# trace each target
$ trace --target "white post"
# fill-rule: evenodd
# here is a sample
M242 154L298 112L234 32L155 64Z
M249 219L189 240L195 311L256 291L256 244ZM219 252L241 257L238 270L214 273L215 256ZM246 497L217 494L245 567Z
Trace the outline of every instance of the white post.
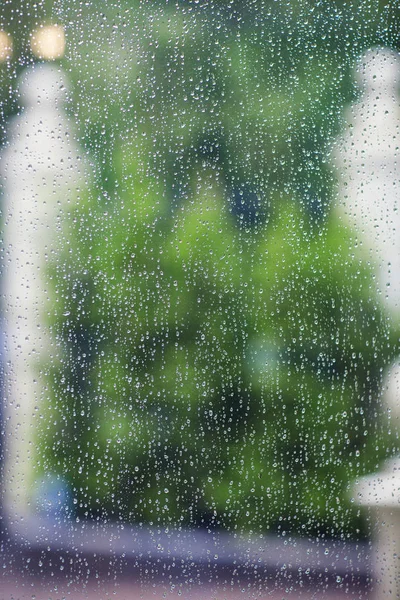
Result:
M360 244L370 254L372 263L376 265L378 285L393 319L398 320L400 313L400 105L399 99L400 69L400 56L389 49L376 48L368 51L360 60L357 69L357 78L362 88L361 98L351 109L347 117L348 132L339 140L335 150L335 159L339 169L340 179L338 201L340 214L358 231ZM364 478L355 485L354 492L356 501L361 505L370 507L374 516L377 542L374 548L376 581L374 595L377 600L400 598L400 457L387 461L380 473ZM400 369L398 364L386 379L386 391L383 399L392 415L391 426L399 429L400 405Z
M76 193L80 172L80 161L77 154L73 133L63 111L63 103L66 94L64 76L56 65L38 64L24 72L21 80L20 91L23 110L10 124L8 145L0 157L0 175L4 188L4 308L6 332L6 364L5 383L6 457L4 489L4 506L11 521L16 523L28 514L33 475L32 462L35 457L35 419L39 418L42 397L45 389L40 376L41 369L54 353L47 324L51 301L48 285L47 265L59 242L63 210Z
M380 473L365 477L355 485L354 491L356 500L359 504L370 508L375 519L375 532L377 543L374 549L375 586L374 597L378 600L392 600L400 598L400 456L386 462ZM387 386L384 396L384 401L389 409L394 427L400 416L400 365L394 365L386 378Z
M376 48L366 52L361 58L357 66L356 77L362 90L362 95L358 102L351 107L346 117L347 131L336 144L335 155L340 180L338 194L338 203L342 217L346 219L350 225L359 231L359 239L364 248L369 251L373 263L378 266L378 274L379 287L394 315L400 315L400 108L399 95L400 73L400 55L386 48Z

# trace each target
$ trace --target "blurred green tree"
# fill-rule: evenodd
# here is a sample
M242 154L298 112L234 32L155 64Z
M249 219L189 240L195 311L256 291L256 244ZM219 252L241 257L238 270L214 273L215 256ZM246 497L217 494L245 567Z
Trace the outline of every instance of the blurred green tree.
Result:
M227 207L227 190L212 163L199 166L191 181L189 200L172 211L156 173L148 170L146 142L124 151L129 167L121 158L120 171L130 171L134 185L109 212L99 208L96 196L81 201L71 215L74 231L68 231L68 248L74 248L55 273L58 311L54 325L64 345L64 360L55 368L56 394L47 410L45 444L46 461L67 477L77 499L79 514L91 515L106 514L129 521L188 525L201 524L244 530L288 529L306 533L355 534L364 527L348 496L349 481L374 468L385 455L389 438L376 414L383 368L393 350L388 343L388 325L375 293L372 271L361 258L353 255L354 241L332 212L317 226L299 202L282 198L276 201L272 220L256 229L239 227Z
M391 447L376 415L383 367L394 351L391 334L376 295L372 270L354 250L354 241L331 209L334 180L327 162L328 146L340 128L342 107L356 96L351 70L355 57L372 44L398 44L398 16L395 3L297 2L280 3L192 2L113 3L97 0L83 5L77 2L48 4L45 15L65 26L69 46L63 64L73 82L69 110L79 127L79 137L92 157L95 181L72 209L65 226L66 255L54 267L55 311L53 325L64 354L48 375L52 391L42 434L42 464L65 475L75 496L79 515L102 514L137 522L203 524L243 530L288 529L304 533L357 534L364 525L347 496L349 480L375 467ZM1 70L3 116L17 109L12 92L16 74L32 57L18 49ZM36 10L5 3L2 9L11 33L26 32L43 18Z

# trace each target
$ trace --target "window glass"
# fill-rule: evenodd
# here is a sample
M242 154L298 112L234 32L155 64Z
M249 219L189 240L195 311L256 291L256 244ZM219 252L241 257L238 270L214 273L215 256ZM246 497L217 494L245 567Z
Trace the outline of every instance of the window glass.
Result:
M239 1L116 2L72 0L22 5L11 0L0 8L0 114L3 251L4 386L2 450L3 510L7 590L21 590L25 566L35 589L52 590L52 572L61 573L69 556L67 583L97 585L108 593L110 576L123 596L122 567L135 559L131 585L156 586L165 593L202 594L206 584L220 590L216 568L235 572L235 551L244 569L246 548L259 548L264 576L257 577L257 549L249 555L246 587L266 595L276 588L298 595L299 573L307 571L309 548L317 566L320 548L325 547L326 588L349 594L351 568L335 566L332 547L356 556L365 580L382 571L361 552L382 529L373 525L386 504L375 488L381 473L397 467L397 370L391 368L399 353L399 294L398 193L399 102L398 7L395 3L293 2ZM185 565L213 564L216 569L202 579L171 574L176 552ZM222 577L226 598L243 593L241 577ZM285 573L297 572L292 584L264 574L279 563ZM287 549L299 548L294 566L285 564ZM320 590L323 578L316 575L307 585ZM43 569L32 563L32 551L42 556Z

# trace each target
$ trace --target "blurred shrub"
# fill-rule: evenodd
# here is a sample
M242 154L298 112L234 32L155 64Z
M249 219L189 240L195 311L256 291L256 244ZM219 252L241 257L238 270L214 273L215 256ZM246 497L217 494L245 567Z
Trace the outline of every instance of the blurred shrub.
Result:
M143 161L144 147L129 155L133 186L110 211L101 210L95 196L82 199L70 216L76 228L68 233L70 252L55 273L57 293L55 327L63 348L63 359L53 372L56 390L47 411L46 461L65 475L76 497L78 512L89 516L101 513L135 522L203 524L258 531L279 527L302 532L354 533L362 527L349 498L349 485L357 476L375 468L384 455L385 436L376 415L383 366L388 358L387 327L375 294L371 269L352 253L354 242L332 213L317 228L299 203L282 197L275 202L273 219L257 229L238 227L228 208L227 192L211 166L199 168L193 180L189 201L172 212L155 174L150 172Z
M65 253L54 268L55 310L53 326L62 350L60 363L49 373L51 392L42 438L42 462L69 480L80 516L102 515L137 522L216 526L257 531L270 529L336 535L359 534L365 526L348 495L352 479L375 468L392 446L377 415L382 371L393 351L387 324L376 295L373 271L355 251L355 241L330 208L333 182L326 160L328 145L339 128L342 106L354 96L350 67L356 54L373 43L388 41L384 10L358 12L345 4L327 3L317 11L305 2L245 11L219 2L196 7L186 1L172 7L155 3L123 11L98 1L96 21L73 3L64 10L73 49L66 61L75 89L69 109L81 126L80 137L92 155L96 180L66 218Z

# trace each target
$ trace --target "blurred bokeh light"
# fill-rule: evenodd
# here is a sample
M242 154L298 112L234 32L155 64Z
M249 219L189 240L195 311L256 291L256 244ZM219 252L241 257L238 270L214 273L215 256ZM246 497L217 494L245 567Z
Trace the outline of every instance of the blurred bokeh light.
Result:
M4 31L0 31L0 62L5 62L11 58L13 50L13 46L12 39L10 35Z
M31 50L36 57L46 60L55 60L60 58L64 55L65 47L65 36L64 29L58 25L49 25L45 26L41 26L34 31L31 38Z

